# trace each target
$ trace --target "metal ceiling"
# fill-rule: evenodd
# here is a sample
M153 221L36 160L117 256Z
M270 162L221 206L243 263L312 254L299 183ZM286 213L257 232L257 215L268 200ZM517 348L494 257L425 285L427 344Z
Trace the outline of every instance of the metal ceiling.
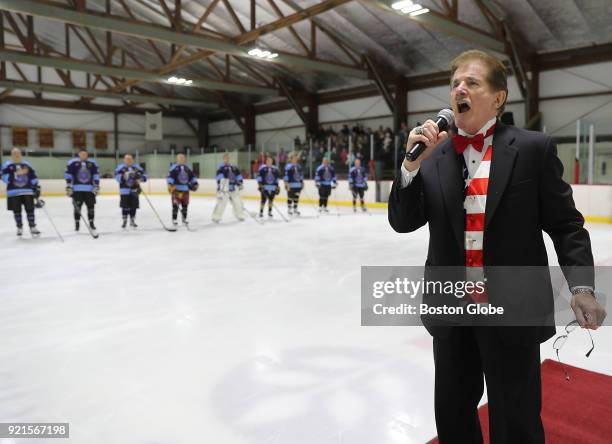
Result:
M63 91L81 96L85 87L95 89L88 98L90 103L115 95L124 109L127 102L142 103L149 96L160 96L158 105L169 107L187 107L200 110L265 102L278 95L294 95L299 98L325 90L373 84L372 66L385 81L446 71L452 58L462 51L474 47L484 47L512 60L510 36L516 44L515 62L529 62L537 54L612 42L612 3L608 0L421 0L432 12L411 19L390 9L391 1L375 0L66 0L57 1L0 0L5 49L0 49L0 59L7 64L43 66L56 70L63 81ZM54 86L23 75L11 77L2 78L14 89L35 90L38 98ZM246 53L256 45L280 53L278 58L268 61L255 60ZM95 86L68 82L69 71L88 72L96 77ZM168 75L194 79L191 87L167 85ZM0 93L3 100L10 96L10 92ZM506 32L499 25L501 20L508 27ZM364 55L373 63L365 63Z

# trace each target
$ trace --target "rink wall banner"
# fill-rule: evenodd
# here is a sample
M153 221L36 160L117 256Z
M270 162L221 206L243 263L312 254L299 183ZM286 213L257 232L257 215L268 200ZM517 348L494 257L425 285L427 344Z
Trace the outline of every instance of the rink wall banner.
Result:
M586 267L486 267L482 268L466 267L401 266L397 267L363 266L361 270L361 325L366 326L425 326L429 328L455 326L501 326L506 327L523 326L542 327L558 325L562 327L577 319L570 305L572 297L567 282L572 282L572 286L590 285L594 282L596 300L610 313L609 300L612 293L612 266ZM612 316L608 316L602 325L612 325Z
M151 113L147 112L145 114L146 127L145 128L145 140L150 141L159 141L163 140L162 121L162 112L155 113Z

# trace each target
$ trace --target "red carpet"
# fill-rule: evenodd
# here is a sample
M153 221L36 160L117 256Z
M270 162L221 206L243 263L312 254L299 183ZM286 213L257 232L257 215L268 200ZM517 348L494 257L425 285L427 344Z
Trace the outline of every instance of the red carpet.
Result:
M548 444L607 444L612 443L612 376L605 375L571 366L566 366L572 380L566 382L562 367L558 362L551 360L545 360L542 364L542 391L543 399L542 418ZM489 443L488 424L488 407L485 403L479 410L479 414L485 443ZM429 444L438 444L438 439L434 438Z

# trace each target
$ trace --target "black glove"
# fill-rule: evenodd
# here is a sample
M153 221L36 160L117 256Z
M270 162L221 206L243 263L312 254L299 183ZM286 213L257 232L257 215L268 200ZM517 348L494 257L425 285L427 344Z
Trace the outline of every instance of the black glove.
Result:
M196 191L199 187L199 185L196 181L195 183L190 183L189 185L189 189L192 191Z
M368 186L367 182L365 183L364 184L364 191L367 191L368 190Z
M66 194L68 197L72 197L74 192L73 189L73 187L69 185L69 186L66 187Z
M276 195L280 194L280 187L277 187L274 192L275 196Z
M94 185L93 189L92 191L95 196L97 196L100 190L100 189L99 185Z

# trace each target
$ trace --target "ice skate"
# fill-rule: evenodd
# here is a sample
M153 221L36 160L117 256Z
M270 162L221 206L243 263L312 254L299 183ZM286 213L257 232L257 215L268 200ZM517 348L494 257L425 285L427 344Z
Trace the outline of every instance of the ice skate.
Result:
M41 232L39 231L35 225L31 225L33 226L30 226L30 231L33 238L36 238L40 236Z

